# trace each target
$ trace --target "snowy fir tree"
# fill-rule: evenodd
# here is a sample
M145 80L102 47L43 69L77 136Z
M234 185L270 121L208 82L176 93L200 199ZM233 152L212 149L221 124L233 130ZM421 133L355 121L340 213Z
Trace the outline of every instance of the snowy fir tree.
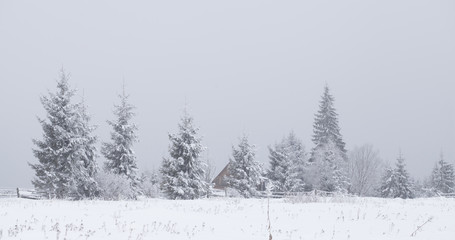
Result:
M412 181L405 167L404 159L401 154L398 158L394 169L390 168L390 167L386 169L385 173L382 178L381 185L379 191L380 197L391 198L401 198L405 199L414 197L413 187L412 185Z
M334 100L333 96L329 93L329 88L326 84L324 91L320 104L318 113L315 116L315 121L313 127L313 132L314 132L312 140L315 146L311 154L313 155L318 148L324 147L329 141L333 141L341 153L344 159L346 159L346 155L345 144L343 141L338 124L338 115L334 106ZM314 159L312 155L311 161Z
M400 156L397 160L395 172L396 188L396 193L395 197L406 198L413 198L414 195L412 191L412 181L406 169L405 168L404 158L400 155Z
M292 131L291 133L280 142L273 147L269 147L270 168L267 173L267 175L271 182L273 191L282 192L293 192L304 191L305 185L305 179L304 179L306 163L306 156L303 144L295 135Z
M381 179L381 185L379 188L379 196L385 198L392 197L394 194L395 185L394 187L395 181L394 170L392 167L388 166L385 169Z
M128 96L125 92L125 88L123 85L123 90L121 95L119 95L120 100L120 104L114 106L114 110L113 112L116 118L116 121L108 121L108 124L114 129L111 133L111 142L103 143L102 149L102 153L106 159L104 166L106 171L123 176L131 181L132 188L137 188L139 181L137 174L137 168L136 157L133 149L133 145L137 140L136 132L137 128L135 124L131 123L131 119L135 115L133 111L134 107L128 101Z
M95 179L95 175L97 174L98 168L96 161L97 155L97 150L95 146L97 139L93 134L93 132L97 127L90 125L90 115L88 114L86 105L84 99L78 106L77 122L75 127L78 135L78 141L77 156L79 156L79 161L74 162L75 173L73 178L75 182L73 192L78 199L90 197L91 198L98 196L99 190L98 185Z
M315 189L329 192L346 193L348 189L350 184L347 175L347 163L344 159L344 154L338 147L335 142L334 142L329 139L326 143L317 148L313 155L313 161L310 168L313 188Z
M441 154L440 160L437 162L432 172L431 179L431 189L437 194L442 194L451 193L455 192L455 181L454 170L453 165L445 161L443 155Z
M75 90L71 89L68 83L68 77L62 69L60 77L57 83L57 92L42 97L41 101L47 113L48 121L41 119L39 120L44 131L43 140L33 140L36 147L33 151L39 163L30 165L35 172L36 177L32 182L37 190L47 193L49 197L64 198L68 197L75 198L81 198L92 197L97 194L97 186L93 176L96 172L97 167L95 162L96 152L95 144L96 138L92 136L93 127L89 125L89 118L86 112L84 104L72 104L71 100L75 93Z
M229 162L229 167L228 165L229 173L226 179L227 183L231 188L235 190L244 197L248 198L253 197L258 195L257 189L261 182L263 171L261 166L255 159L255 153L254 146L249 144L248 137L244 135L240 140L238 147L233 147L232 152L232 157Z
M160 171L162 175L162 179L161 188L168 198L173 199L195 199L207 196L210 192L210 187L209 183L205 181L205 164L201 157L201 153L204 151L204 147L201 143L201 139L198 135L198 128L193 127L193 118L189 115L185 109L184 114L179 125L179 132L176 134L169 134L169 138L171 142L169 149L170 158L164 158L162 164Z

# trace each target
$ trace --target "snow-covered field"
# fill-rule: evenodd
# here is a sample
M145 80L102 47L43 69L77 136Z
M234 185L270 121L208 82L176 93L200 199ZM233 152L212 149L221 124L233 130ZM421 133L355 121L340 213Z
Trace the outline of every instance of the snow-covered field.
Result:
M215 198L190 201L176 201L157 199L145 199L137 201L121 201L117 202L101 201L78 201L7 199L0 199L0 239L180 239L268 239L267 199L241 199ZM286 199L278 199L270 200L270 220L273 239L418 239L451 240L455 239L455 199L434 198L413 200L362 198L324 198L315 202L297 201ZM415 232L423 224L422 228Z

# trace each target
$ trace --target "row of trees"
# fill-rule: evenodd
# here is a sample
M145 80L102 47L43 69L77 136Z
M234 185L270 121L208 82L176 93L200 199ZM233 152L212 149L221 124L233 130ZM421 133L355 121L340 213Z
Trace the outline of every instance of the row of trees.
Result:
M227 179L228 185L246 197L255 196L258 183L265 181L271 185L273 191L282 192L296 192L309 191L315 189L328 192L349 193L361 196L377 196L389 198L409 198L440 195L455 192L455 181L453 165L445 161L442 156L440 160L435 166L429 180L420 183L409 176L401 152L394 168L388 166L381 159L378 152L370 145L366 145L352 149L348 154L338 124L338 116L334 107L334 99L326 85L320 104L319 110L315 117L313 140L314 147L308 155L301 141L292 132L279 143L269 147L270 169L263 171L254 159L254 151L248 142L246 137L242 138L238 148L233 148L233 156L229 164L231 174Z
M90 125L90 118L84 100L73 104L73 98L76 91L70 88L68 81L68 75L62 70L57 85L57 91L41 98L41 102L47 113L47 120L39 119L44 133L42 140L32 140L36 147L33 150L34 156L38 159L38 163L30 163L31 168L35 170L36 177L32 182L36 189L46 193L49 197L62 198L70 197L75 199L90 198L105 196L109 198L116 198L120 195L134 198L140 192L136 161L132 145L137 139L135 132L138 128L129 122L134 115L133 111L134 107L128 103L128 97L124 92L119 96L120 104L115 106L114 113L116 117L116 121L107 121L113 130L111 134L111 142L103 142L101 152L105 156L104 169L100 171L96 160L98 156L96 145L97 137L92 133L97 127Z
M128 96L124 90L120 96L120 103L114 107L115 120L107 122L112 128L110 141L102 143L101 153L106 160L100 170L97 164L98 152L95 146L98 140L93 133L95 127L90 124L90 119L84 100L73 104L74 90L69 87L67 75L62 71L57 84L57 91L41 98L42 103L47 113L47 120L39 119L44 132L42 140L34 140L35 148L33 152L39 163L30 164L37 176L33 181L35 188L46 193L51 197L80 199L85 198L103 198L108 199L135 198L139 195L156 196L163 193L170 199L193 199L208 196L211 192L211 176L212 168L200 157L205 149L192 117L185 111L182 117L176 134L169 134L169 156L163 159L159 172L139 175L133 145L137 140L136 132L137 128L131 121L134 115L134 107L128 103ZM417 196L454 192L454 173L452 165L441 159L433 170L431 180L419 185L408 176L402 156L398 158L395 168L386 167L372 146L367 145L346 151L338 122L338 116L334 107L334 99L326 85L320 104L320 108L315 117L313 140L314 147L307 153L302 142L293 132L269 148L269 168L265 169L255 158L255 146L250 143L247 136L243 136L237 146L233 146L226 181L230 188L245 197L253 197L259 195L258 186L268 185L274 192L301 192L316 189L329 192L349 193L364 196L373 196L410 198Z

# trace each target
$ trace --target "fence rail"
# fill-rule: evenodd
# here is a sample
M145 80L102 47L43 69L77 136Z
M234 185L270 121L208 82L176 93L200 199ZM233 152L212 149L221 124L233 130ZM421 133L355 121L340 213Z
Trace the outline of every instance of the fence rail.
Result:
M0 188L0 198L10 198L17 197L17 194L16 189L6 189L2 188L1 190Z
M348 197L357 197L356 195L348 194L341 194L332 192L328 192L319 190L311 190L313 191L301 192L269 192L261 191L259 197L266 198L277 198L275 199L290 197L309 196L330 197L342 195ZM41 192L34 189L20 188L12 189L14 188L0 188L0 198L19 198L32 199L37 200L50 198L46 192ZM223 190L217 190L213 189L216 190L212 192L212 196L217 197L222 197L228 194ZM448 198L455 198L455 193L440 193L438 196Z
M455 198L455 193L443 193L439 194L441 197L451 198Z
M338 196L353 197L357 197L357 196L350 194L323 191L321 190L310 190L312 191L300 192L271 192L269 193L265 192L261 192L261 197L280 198L292 197L305 196L310 196L329 197Z
M310 190L312 191L300 192L275 192L259 191L259 196L257 197L264 198L273 198L277 199L291 197L311 196L326 197L342 196L349 197L357 197L356 195L348 194L344 194L332 192L323 191L319 190ZM224 197L229 196L229 190L227 189L221 190L223 189L214 189L211 196L214 197Z
M18 188L14 189L10 189L2 188L4 189L0 189L0 198L18 198L33 199L37 200L39 199L43 199L47 198L47 193L38 191L34 189Z

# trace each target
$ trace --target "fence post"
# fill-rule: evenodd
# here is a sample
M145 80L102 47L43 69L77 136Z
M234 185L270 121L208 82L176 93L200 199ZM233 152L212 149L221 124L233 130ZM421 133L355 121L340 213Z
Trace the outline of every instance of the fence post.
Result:
M17 190L17 197L20 198L20 195L19 188L15 189Z

